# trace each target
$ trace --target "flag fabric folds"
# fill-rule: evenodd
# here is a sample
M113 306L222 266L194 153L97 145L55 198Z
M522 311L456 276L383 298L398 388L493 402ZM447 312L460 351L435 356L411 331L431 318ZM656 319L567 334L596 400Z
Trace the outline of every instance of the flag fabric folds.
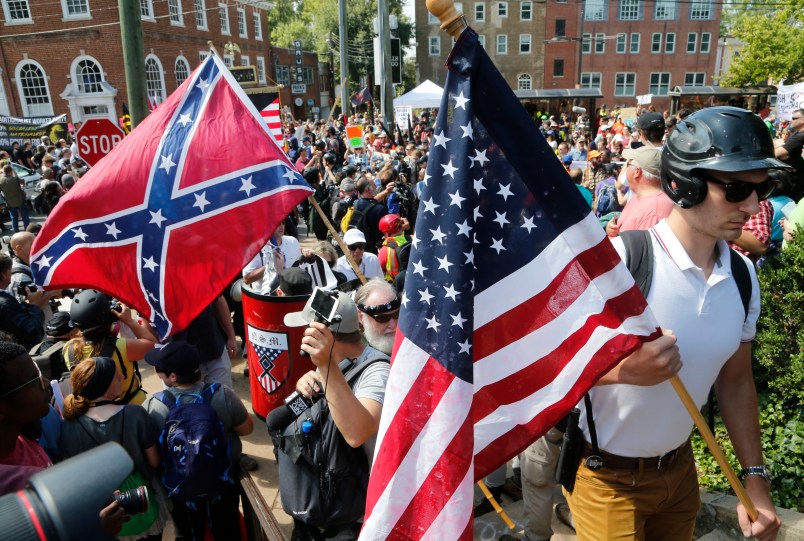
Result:
M212 55L166 101L77 183L49 216L32 249L32 266L36 282L48 288L85 287L97 288L136 308L140 314L152 321L162 338L182 329L221 292L261 248L280 221L312 191L273 140L258 111L251 104L222 61Z
M604 373L648 338L659 337L658 327L635 283L579 192L523 108L478 43L477 34L467 28L447 60L448 74L434 135L407 274L398 329L368 493L365 520L360 539L472 539L473 484L511 458L557 423Z
M263 108L259 108L261 109L260 113L277 143L283 141L283 131L281 119L281 110L279 97L277 96L276 98Z
M358 92L353 95L350 99L351 105L355 107L374 101L370 91L368 85Z

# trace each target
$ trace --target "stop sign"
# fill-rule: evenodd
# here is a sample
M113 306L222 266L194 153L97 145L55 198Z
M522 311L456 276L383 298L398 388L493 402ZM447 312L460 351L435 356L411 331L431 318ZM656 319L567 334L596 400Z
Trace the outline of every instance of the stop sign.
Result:
M108 119L91 119L85 121L76 135L79 156L90 165L93 166L109 153L117 144L121 142L125 134L123 130Z

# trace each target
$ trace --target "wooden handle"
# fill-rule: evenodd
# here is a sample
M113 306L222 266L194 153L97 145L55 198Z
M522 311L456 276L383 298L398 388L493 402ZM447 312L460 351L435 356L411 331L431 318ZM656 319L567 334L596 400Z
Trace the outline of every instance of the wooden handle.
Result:
M343 241L341 237L335 229L327 216L312 195L308 196L308 200L318 213L325 225L336 241L356 274L357 278L360 280L361 284L365 284L367 280L351 256L347 246Z
M440 20L441 24L440 28L446 32L455 39L458 39L464 29L468 26L463 13L457 11L453 0L426 0L426 6L429 12L435 16Z
M715 458L738 498L743 505L751 521L757 521L758 511L732 468L702 415L678 375L671 377L670 382L690 415L712 454Z

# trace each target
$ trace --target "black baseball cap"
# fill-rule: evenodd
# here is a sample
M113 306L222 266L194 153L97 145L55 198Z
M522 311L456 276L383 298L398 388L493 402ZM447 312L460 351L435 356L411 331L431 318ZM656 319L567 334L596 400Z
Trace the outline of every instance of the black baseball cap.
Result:
M199 352L195 346L183 340L176 340L163 345L158 345L152 350L145 355L145 361L149 364L167 373L173 373L181 375L195 375L199 370L201 360Z
M313 284L311 276L307 272L300 268L296 267L292 267L283 271L279 276L279 286L283 294L290 296L299 295L311 295L313 288Z
M637 120L636 125L638 129L646 130L654 128L665 129L665 120L661 113L655 112L645 112Z

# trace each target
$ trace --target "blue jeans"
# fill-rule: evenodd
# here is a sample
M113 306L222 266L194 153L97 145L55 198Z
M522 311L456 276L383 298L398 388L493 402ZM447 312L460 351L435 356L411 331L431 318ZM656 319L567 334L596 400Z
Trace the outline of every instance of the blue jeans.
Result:
M23 207L9 207L9 211L11 219L12 228L15 232L19 232L18 223L18 216L22 217L23 224L23 228L27 228L29 224L29 216L27 207L23 203Z

